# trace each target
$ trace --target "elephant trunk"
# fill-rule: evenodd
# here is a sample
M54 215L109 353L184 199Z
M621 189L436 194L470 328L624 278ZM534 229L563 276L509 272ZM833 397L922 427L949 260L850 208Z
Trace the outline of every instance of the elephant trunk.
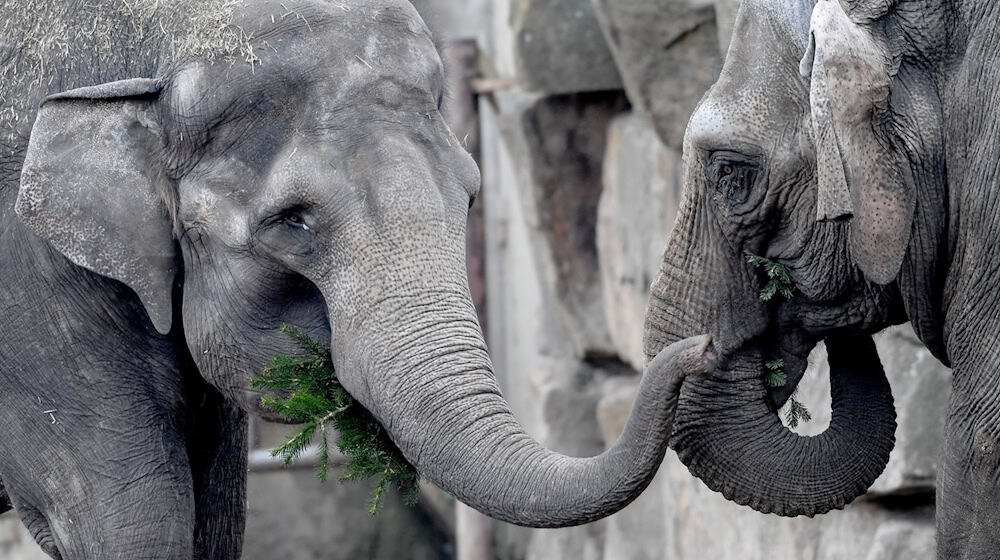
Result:
M762 361L758 355L742 355L731 360L724 370L715 373L711 378L688 384L681 400L671 446L692 473L728 499L763 512L787 516L814 515L841 508L866 491L884 469L894 444L895 412L891 391L871 337L832 336L827 338L832 396L832 418L828 429L814 437L799 436L784 427L775 413L766 403L767 392L761 381Z
M383 349L359 347L353 357L341 355L337 364L363 363L365 385L348 388L382 423L395 443L422 476L455 495L458 499L492 517L515 524L534 527L562 527L590 522L611 514L626 506L646 487L655 474L665 452L681 384L686 374L706 374L716 366L709 337L694 337L669 346L652 361L641 382L639 393L622 436L608 451L594 458L572 458L550 451L526 434L500 393L488 353L467 294L458 294L433 301L405 302L409 339L379 344ZM390 333L381 319L370 328Z

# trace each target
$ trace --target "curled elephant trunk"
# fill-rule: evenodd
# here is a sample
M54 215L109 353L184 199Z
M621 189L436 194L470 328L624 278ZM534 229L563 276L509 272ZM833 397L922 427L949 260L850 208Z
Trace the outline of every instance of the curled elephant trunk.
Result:
M895 412L890 388L871 338L836 335L827 338L833 401L831 426L816 437L801 437L784 427L769 403L762 358L753 347L755 338L742 344L719 340L720 352L726 353L725 365L706 379L684 384L670 445L694 475L731 500L763 512L787 516L814 515L840 508L865 492L884 469L895 440ZM766 309L753 295L735 294L716 296L718 285L754 285L740 256L727 255L713 247L723 245L717 224L707 213L704 191L688 187L647 307L645 341L647 357L690 333L721 331L727 334L738 327L750 332L764 332L770 320ZM695 181L697 171L688 166L688 182ZM720 270L729 272L728 283L719 282Z
M716 356L708 336L689 338L665 348L650 364L643 377L637 398L623 434L609 450L594 458L573 458L550 451L525 433L501 395L471 304L461 295L422 305L412 321L426 321L426 327L410 328L414 338L384 345L385 351L368 349L364 362L366 387L359 387L355 396L379 418L396 444L423 476L454 495L461 501L496 519L524 526L553 528L587 523L616 512L632 501L652 481L667 447L680 387L686 375L704 375L716 367ZM456 316L455 310L465 308L464 318ZM337 362L351 363L351 357ZM442 327L441 318L450 319Z
M812 516L843 507L866 491L884 469L894 444L895 412L891 391L871 337L832 336L827 339L832 396L832 419L828 429L814 437L799 436L783 426L779 418L766 404L766 391L761 380L762 362L759 356L747 355L733 359L726 368L709 378L688 384L678 407L678 415L671 446L692 473L728 499L762 512L788 516Z

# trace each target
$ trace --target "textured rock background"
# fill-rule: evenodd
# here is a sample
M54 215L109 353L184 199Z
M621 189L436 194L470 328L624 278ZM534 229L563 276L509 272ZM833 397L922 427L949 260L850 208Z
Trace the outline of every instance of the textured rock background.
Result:
M472 37L480 47L479 76L493 85L479 97L483 191L478 204L484 211L489 342L504 392L528 431L551 448L578 456L598 453L617 437L629 412L643 362L642 327L648 288L657 268L680 200L680 144L691 110L720 69L737 13L737 0L413 0L444 41ZM533 530L492 522L492 550L465 556L464 560L510 559L659 560L721 560L930 559L934 557L933 492L937 455L951 375L931 357L906 327L879 335L878 347L893 387L899 419L896 447L887 470L865 497L841 511L811 519L789 519L763 515L725 501L691 476L670 451L650 488L627 509L599 523L564 530ZM251 477L249 558L448 558L447 528L431 523L427 514L391 507L375 522L357 509L366 497L366 487L318 486L308 471L256 474ZM818 348L798 394L815 418L797 429L802 435L820 432L829 420L829 389L823 348ZM40 554L18 554L27 539L8 518L0 518L0 559L36 559Z

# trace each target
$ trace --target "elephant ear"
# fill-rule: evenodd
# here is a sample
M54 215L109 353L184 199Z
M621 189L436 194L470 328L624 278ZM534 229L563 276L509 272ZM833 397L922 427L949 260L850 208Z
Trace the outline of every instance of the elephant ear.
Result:
M845 0L849 14L837 0L818 0L812 15L809 47L799 67L804 76L811 76L810 99L812 132L817 154L817 220L850 219L852 252L855 260L869 280L882 284L890 283L898 275L908 244L916 197L908 179L908 167L899 153L892 148L883 126L888 121L892 62L886 44L867 23L882 16L875 8L888 9L888 2Z
M170 217L156 185L164 176L157 156L161 142L154 108L161 88L156 80L135 79L72 90L47 97L37 113L23 167L15 212L25 224L75 264L126 284L139 296L156 330L166 335L172 324L172 288L178 264Z

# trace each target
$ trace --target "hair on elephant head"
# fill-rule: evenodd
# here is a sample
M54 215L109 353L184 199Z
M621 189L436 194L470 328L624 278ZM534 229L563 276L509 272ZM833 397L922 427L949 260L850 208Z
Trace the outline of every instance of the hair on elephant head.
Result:
M869 335L911 317L919 334L937 356L945 360L939 312L926 296L942 283L934 268L941 258L939 243L930 241L944 231L942 117L935 77L924 56L940 46L940 30L926 22L942 22L944 10L929 8L933 2L894 3L877 0L745 0L740 9L729 54L717 83L702 100L689 123L684 148L684 199L647 311L646 350L650 357L669 343L696 332L712 332L722 357L720 369L710 379L694 383L681 399L671 445L693 473L731 499L764 512L809 516L843 506L865 491L882 471L894 444L895 414L890 390ZM790 397L806 368L809 352L824 338L828 344L834 412L830 428L815 438L798 437L783 426L774 410ZM747 262L748 255L763 257L784 267L793 286L791 297L761 297L767 278ZM781 359L788 381L778 389L764 386L764 362Z
M262 412L248 381L278 354L298 351L280 329L287 324L315 338L328 340L340 382L382 422L405 456L428 478L485 513L514 523L552 527L587 522L619 510L647 486L664 454L683 375L714 369L714 349L704 336L673 344L652 361L624 435L609 452L592 459L569 458L546 450L524 433L501 396L468 290L464 258L466 213L479 188L479 170L443 121L439 109L443 81L441 63L430 35L412 6L403 0L365 0L347 5L316 0L293 2L234 3L230 29L239 29L238 50L211 57L197 49L177 50L164 38L162 61L145 74L132 74L121 51L113 56L125 66L99 82L74 76L53 81L76 86L50 95L40 104L25 154L16 205L19 220L61 261L122 283L135 293L134 309L145 309L143 337L172 343L227 400L250 412ZM151 37L174 28L157 24L157 11L144 13ZM95 304L89 313L119 313L111 307Z

